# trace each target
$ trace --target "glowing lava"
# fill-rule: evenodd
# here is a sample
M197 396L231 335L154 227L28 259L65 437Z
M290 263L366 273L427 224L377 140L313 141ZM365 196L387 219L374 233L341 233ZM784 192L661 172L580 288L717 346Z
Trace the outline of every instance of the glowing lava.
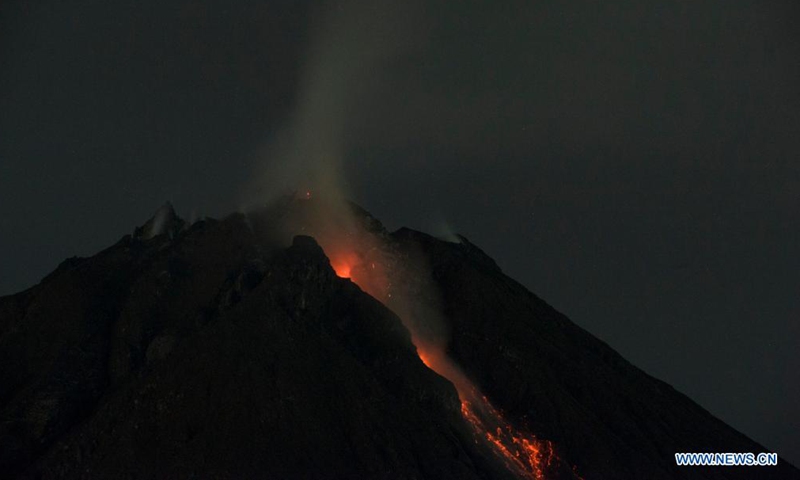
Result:
M513 427L444 352L444 348L437 348L419 340L412 334L412 340L417 347L418 355L424 364L441 376L449 380L456 387L461 403L461 413L472 429L477 443L480 439L489 446L508 469L514 472L521 478L532 480L544 480L549 472L555 470L562 462L555 453L553 442L538 439L535 435Z
M343 235L340 228L327 228L314 232L326 253L337 276L350 279L364 291L385 304L397 314L411 334L411 339L422 362L429 368L452 383L458 392L463 417L472 430L476 442L492 450L500 461L520 478L528 480L542 480L550 473L570 471L555 453L553 444L512 426L446 354L446 347L441 336L428 331L430 326L423 322L430 320L425 310L417 308L421 306L418 290L395 290L392 285L404 281L419 282L418 276L398 273L408 268L409 258L403 258L403 264L397 264L395 260L383 256L380 240L358 228L349 228ZM574 478L580 478L572 468Z
M483 437L501 459L509 470L514 471L522 478L539 480L546 479L546 473L554 467L554 462L558 461L551 442L537 439L534 435L514 429L491 404L486 397L476 390L470 393L471 400L467 400L460 392L462 414L472 427L476 437Z
M359 260L357 256L353 254L341 254L337 255L331 255L331 266L334 270L337 276L350 279L353 273L353 267L359 264Z

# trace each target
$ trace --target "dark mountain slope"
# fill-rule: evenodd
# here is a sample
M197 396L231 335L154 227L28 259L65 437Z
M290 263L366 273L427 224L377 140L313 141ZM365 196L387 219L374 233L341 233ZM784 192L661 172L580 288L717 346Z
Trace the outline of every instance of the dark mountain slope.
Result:
M586 478L799 478L798 471L782 461L771 468L677 468L672 465L674 451L766 451L661 382L647 376L501 272L490 258L466 241L451 244L405 228L391 235L362 209L354 208L345 228L336 231L334 255L350 244L365 266L372 257L387 266L382 279L393 285L373 298L348 279L337 277L326 254L312 237L294 235L308 232L328 241L332 235L314 227L325 215L303 213L321 204L289 201L262 211L187 225L167 205L132 235L91 258L67 260L37 286L0 300L0 472L11 478L514 478L512 473L465 421L455 387L423 364L401 319L411 305L422 323L440 315L446 325L422 325L447 335L448 353L512 424L553 442L560 457ZM549 478L572 478L571 470L553 466Z

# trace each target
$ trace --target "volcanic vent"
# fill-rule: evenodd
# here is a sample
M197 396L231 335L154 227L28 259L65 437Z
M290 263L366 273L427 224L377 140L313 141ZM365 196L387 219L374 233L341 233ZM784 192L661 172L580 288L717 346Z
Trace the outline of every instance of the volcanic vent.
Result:
M426 478L430 479L633 478L753 478L753 469L677 469L672 454L682 451L768 451L718 420L666 384L649 377L501 272L493 260L465 239L450 243L406 228L390 233L363 209L343 202L324 202L314 199L289 198L249 213L185 224L168 205L143 227L93 257L68 259L32 289L0 299L0 470L9 478ZM781 460L778 467L758 470L760 478L797 478L798 471Z

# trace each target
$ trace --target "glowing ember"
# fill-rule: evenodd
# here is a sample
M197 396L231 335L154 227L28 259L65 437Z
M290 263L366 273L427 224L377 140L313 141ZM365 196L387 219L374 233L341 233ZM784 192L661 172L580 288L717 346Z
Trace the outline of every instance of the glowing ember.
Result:
M309 190L298 190L300 191L295 191L293 194L294 199L302 201L307 201L312 199L312 192Z

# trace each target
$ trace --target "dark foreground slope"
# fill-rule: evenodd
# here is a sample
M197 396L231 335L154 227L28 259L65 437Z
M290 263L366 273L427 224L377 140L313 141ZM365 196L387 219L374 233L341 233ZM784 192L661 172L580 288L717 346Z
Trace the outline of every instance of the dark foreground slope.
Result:
M349 281L336 276L322 250L311 237L299 236L288 246L265 239L253 219L237 214L220 221L206 220L187 226L167 207L133 235L91 258L67 260L33 289L0 300L0 473L12 478L510 478L510 474L472 434L461 417L459 400L453 386L423 365L397 315ZM467 242L449 243L407 229L381 235L392 255L421 254L430 265L432 280L441 292L441 308L450 328L450 354L511 421L555 442L562 456L586 478L799 478L798 472L783 461L775 468L677 468L672 465L674 451L766 451L666 385L647 376L502 273L489 258Z

